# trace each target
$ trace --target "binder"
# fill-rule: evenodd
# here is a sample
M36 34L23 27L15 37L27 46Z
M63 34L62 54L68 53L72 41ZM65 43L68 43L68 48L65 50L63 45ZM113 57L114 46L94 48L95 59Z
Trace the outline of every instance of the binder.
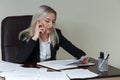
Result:
M81 66L81 67L86 66L92 66L96 64L94 63L89 62L86 64L81 64L79 60L73 59L66 59L62 60L54 60L41 62L38 62L37 65L40 66L48 68L55 70L61 70L68 69L77 68Z

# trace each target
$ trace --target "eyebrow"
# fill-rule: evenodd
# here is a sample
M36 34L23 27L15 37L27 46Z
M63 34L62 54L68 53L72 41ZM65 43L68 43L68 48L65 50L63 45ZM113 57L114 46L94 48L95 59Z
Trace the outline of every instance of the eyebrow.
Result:
M50 18L46 18L47 20L51 20ZM52 20L54 21L56 21L56 19Z

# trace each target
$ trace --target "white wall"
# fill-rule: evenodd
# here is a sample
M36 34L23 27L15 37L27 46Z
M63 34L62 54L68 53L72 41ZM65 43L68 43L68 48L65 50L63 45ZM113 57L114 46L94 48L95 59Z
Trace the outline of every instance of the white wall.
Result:
M0 22L3 21L1 20L7 16L20 15L34 14L39 6L42 4L47 4L54 8L58 13L57 26L59 28L63 31L63 34L77 46L83 50L89 55L92 57L97 59L100 51L104 51L107 55L108 52L110 54L109 63L109 64L114 66L118 68L120 68L120 64L118 64L118 61L120 61L120 35L119 37L120 31L119 32L120 28L120 0L0 0ZM71 58L71 56L63 53L68 53L61 49L61 47L58 53L59 58Z

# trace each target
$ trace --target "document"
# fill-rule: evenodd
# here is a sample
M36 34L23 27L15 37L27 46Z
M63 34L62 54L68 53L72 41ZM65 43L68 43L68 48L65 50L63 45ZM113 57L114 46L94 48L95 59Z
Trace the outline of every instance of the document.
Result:
M0 72L11 71L17 70L15 69L18 68L22 65L20 64L19 64L8 62L4 61L0 61Z
M66 59L62 60L58 60L46 61L37 63L38 65L49 68L56 70L60 70L73 68L77 68L79 66L85 66L94 65L94 63L82 64L78 61L80 60L72 59Z
M55 72L47 72L47 68L31 68L21 67L21 64L12 63L3 61L1 61L0 64L0 71L1 69L0 75L1 77L5 77L5 80L70 80L65 73L61 72L53 71Z
M0 73L0 76L5 77L5 80L70 80L65 73L61 72L56 72L58 71L54 72L48 72L37 68L19 68L18 70L5 72Z
M87 69L71 69L67 70L62 70L62 72L63 72L71 79L78 79L76 78L83 79L96 77L99 75L95 73L94 73Z
M67 64L70 65L82 66L80 67L85 66L94 66L95 64L96 63L88 62L87 64L83 64L78 61L75 62Z
M60 71L53 71L49 72L51 71L48 72L47 68L29 68L21 67L21 64L12 63L3 61L0 61L0 75L1 77L5 77L5 80L49 80L47 79L52 80L69 80L75 78L89 78L98 76L98 75L92 72L87 69L69 69L67 68L74 68L78 66L76 65L72 65L71 66L71 62L73 64L75 61L75 64L77 60L73 59L66 59L64 60L59 60L47 61L39 63L38 64L48 67L58 70L62 70ZM67 69L69 70L63 70L66 69Z
M0 76L5 77L5 80L38 80L38 78L37 73L35 76L35 73L31 73L30 75L29 71L27 74L23 72L23 75L21 72L15 71L7 71L9 72L4 72L0 73Z
M39 80L70 80L66 74L62 72L46 72L48 73L44 73L40 74Z

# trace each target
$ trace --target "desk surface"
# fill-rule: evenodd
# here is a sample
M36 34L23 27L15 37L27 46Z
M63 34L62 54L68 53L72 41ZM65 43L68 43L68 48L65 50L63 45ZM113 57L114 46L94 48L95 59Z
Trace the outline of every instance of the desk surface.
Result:
M96 59L91 58L90 61L91 62L95 63L97 65L93 66L89 66L88 68L89 70L98 74L99 74L99 76L95 78L93 78L90 80L94 79L93 80L98 79L102 79L105 80L103 79L107 80L105 79L108 78L119 77L120 79L120 69L118 69L114 67L109 65L108 67L108 71L106 72L99 72L98 69L98 64L97 66L98 62ZM81 80L79 79L71 79L74 80Z
M101 78L115 77L120 77L120 69L118 69L114 67L109 65L108 68L109 70L106 72L99 72L98 69L98 64L97 66L98 62L96 59L91 58L90 61L91 62L95 63L95 66L84 67L82 68L87 68L91 71L96 73L100 75L97 77L96 78L96 79ZM74 80L81 80L79 79L71 79ZM34 63L34 68L36 66ZM27 65L29 64L25 65L25 66L29 66ZM31 65L30 64L30 66L31 66Z
M97 66L98 61L94 59L91 59L91 62L93 62L97 65L87 68L90 70L94 72L99 74L100 76L98 77L115 77L120 76L120 69L118 69L114 67L109 65L108 67L108 71L106 72L99 72L97 68L98 68L98 64Z

